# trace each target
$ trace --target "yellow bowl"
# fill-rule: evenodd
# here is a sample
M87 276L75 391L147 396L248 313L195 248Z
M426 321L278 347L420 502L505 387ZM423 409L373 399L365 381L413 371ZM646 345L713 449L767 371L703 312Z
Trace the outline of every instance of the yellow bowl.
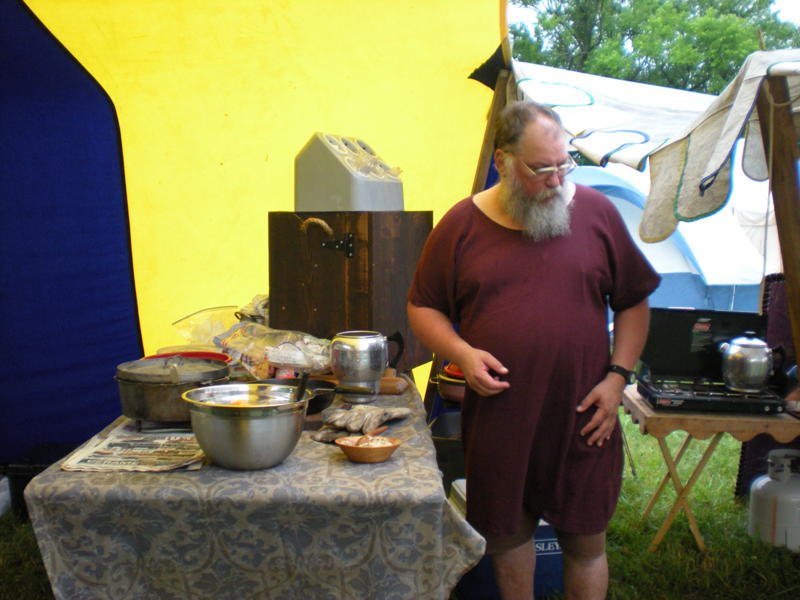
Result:
M401 440L392 437L380 436L380 439L391 441L391 445L373 446L369 446L363 445L359 446L355 445L362 436L356 435L336 439L334 443L343 451L350 461L360 463L378 463L383 462L390 458L394 452L401 443Z

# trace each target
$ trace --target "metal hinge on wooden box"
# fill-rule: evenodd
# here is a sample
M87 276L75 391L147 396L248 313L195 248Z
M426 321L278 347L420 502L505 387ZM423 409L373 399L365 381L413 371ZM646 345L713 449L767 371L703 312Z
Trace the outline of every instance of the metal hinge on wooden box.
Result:
M341 331L360 329L374 330L389 336L399 331L405 343L405 351L398 365L398 370L407 370L431 360L431 354L413 336L406 317L406 295L422 248L432 228L432 211L349 211L345 212L269 212L269 265L270 327L303 331L318 337L329 338Z

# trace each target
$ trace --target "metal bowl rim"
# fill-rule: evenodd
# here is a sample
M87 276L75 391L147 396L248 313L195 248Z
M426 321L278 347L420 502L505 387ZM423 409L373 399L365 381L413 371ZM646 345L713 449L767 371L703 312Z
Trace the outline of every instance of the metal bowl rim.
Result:
M299 402L292 402L271 406L237 406L209 405L190 403L189 408L190 413L194 413L210 415L221 418L225 420L248 420L283 415L303 414L307 406L304 400Z
M268 400L261 404L237 405L193 398L192 395L220 395L230 391L233 395L238 392L245 393L254 388L259 389L286 389L290 394L297 386L285 386L273 384L251 383L235 383L230 384L213 385L193 388L185 391L181 394L181 398L190 404L190 408L216 408L230 412L244 411L256 409L268 409L279 412L286 412L296 408L301 408L307 405L308 401L313 394L312 390L306 390L302 399L296 400L281 397L279 401L272 401Z

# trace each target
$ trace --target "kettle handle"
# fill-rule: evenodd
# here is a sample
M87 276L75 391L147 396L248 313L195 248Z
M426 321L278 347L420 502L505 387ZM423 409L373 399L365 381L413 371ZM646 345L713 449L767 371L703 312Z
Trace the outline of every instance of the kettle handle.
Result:
M392 368L396 369L397 366L404 352L404 340L402 335L400 331L396 331L396 332L386 338L388 342L395 342L398 346L396 355L392 359L388 361L388 366Z
M772 354L773 358L773 372L778 373L783 372L787 356L785 347L783 345L779 345L771 349ZM780 362L776 365L775 356L780 356Z

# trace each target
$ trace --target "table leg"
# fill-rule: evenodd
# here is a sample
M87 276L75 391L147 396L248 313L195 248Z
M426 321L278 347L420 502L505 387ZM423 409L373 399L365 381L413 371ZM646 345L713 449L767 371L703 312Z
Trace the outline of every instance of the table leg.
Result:
M694 518L691 514L688 502L689 493L699 477L708 461L715 450L724 432L718 432L713 438L706 448L685 486L681 483L676 466L672 459L665 441L659 438L659 444L678 496L647 551L654 551L660 543L679 511L683 509L687 515L693 535L700 550L705 551L705 545Z
M692 439L694 439L691 435L687 435L681 447L679 454L674 461L671 456L665 439L659 439L658 441L667 469L667 473L666 478L671 479L677 495L676 499L672 507L649 549L651 552L655 549L671 525L679 510L679 505L678 500L685 489L680 479L677 469L677 465ZM704 550L705 546L694 516L687 503L684 509L691 530L700 549Z
M671 477L669 469L668 468L658 487L654 493L642 516L643 521L647 519L650 513ZM676 466L679 464L685 452L688 448L693 436L687 435L684 439L679 449L674 462ZM665 451L663 445L661 449L663 455Z

